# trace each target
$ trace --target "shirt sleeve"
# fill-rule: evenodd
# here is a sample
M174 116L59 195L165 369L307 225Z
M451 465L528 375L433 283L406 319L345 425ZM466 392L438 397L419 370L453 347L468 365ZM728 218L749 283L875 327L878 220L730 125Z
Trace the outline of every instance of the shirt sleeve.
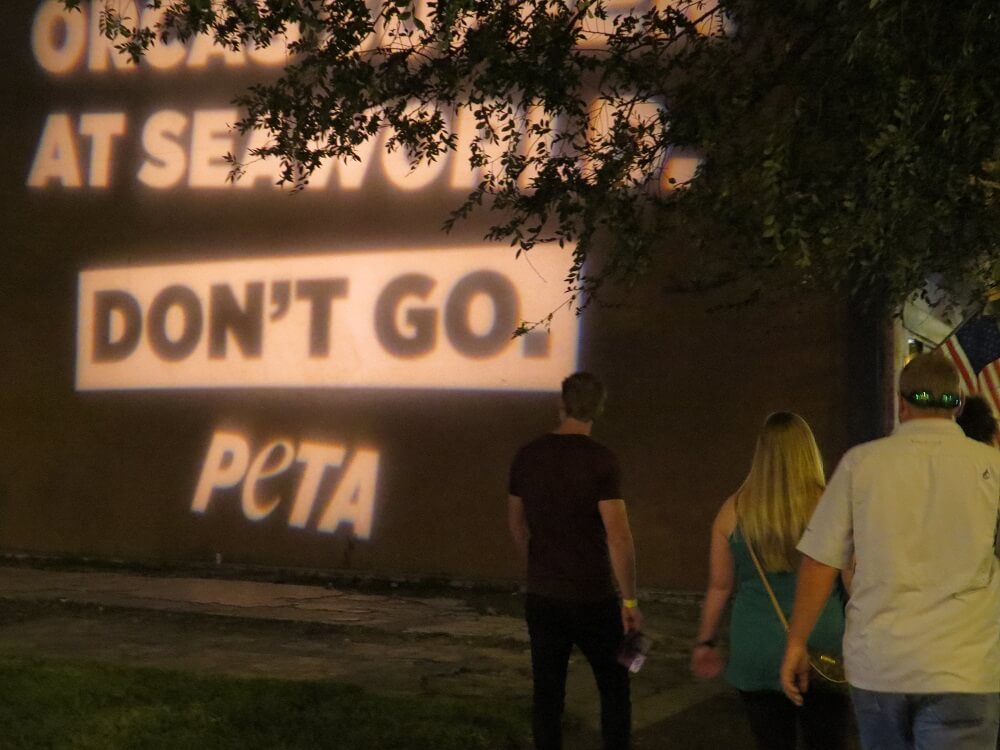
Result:
M817 506L797 547L799 551L821 563L842 570L849 565L854 554L852 498L851 494L852 476L850 454L843 459L831 478Z

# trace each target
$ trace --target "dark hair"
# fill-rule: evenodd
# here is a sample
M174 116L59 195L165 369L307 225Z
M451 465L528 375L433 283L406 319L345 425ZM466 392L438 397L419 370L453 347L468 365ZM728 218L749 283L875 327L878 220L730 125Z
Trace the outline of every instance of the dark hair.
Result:
M593 421L602 411L606 395L605 387L597 377L588 372L578 372L566 378L562 383L562 397L563 405L566 416L583 421Z
M988 444L992 444L997 432L998 423L990 405L984 397L976 395L966 397L964 407L961 414L955 420L969 438Z

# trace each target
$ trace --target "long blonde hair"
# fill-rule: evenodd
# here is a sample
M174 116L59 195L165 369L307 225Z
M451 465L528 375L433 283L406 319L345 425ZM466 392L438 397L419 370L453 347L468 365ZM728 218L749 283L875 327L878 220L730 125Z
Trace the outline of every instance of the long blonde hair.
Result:
M815 439L809 425L799 416L789 412L775 412L768 416L759 435L750 471L736 495L738 525L742 536L753 548L765 569L772 571L790 571L796 567L799 557L795 548L825 486L823 465Z

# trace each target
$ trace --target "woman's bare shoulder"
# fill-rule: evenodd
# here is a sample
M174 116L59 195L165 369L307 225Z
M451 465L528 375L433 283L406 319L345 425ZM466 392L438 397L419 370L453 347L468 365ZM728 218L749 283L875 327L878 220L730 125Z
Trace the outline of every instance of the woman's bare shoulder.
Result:
M716 532L724 536L728 537L736 527L737 523L736 502L736 496L735 494L726 499L720 508L716 516L713 527Z

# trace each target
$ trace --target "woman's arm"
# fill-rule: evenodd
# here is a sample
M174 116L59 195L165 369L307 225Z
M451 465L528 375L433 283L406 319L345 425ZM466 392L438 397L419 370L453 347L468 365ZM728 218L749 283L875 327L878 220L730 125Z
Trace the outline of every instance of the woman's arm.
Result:
M734 563L728 540L736 524L735 504L732 497L725 502L713 522L710 541L709 580L702 608L701 619L691 660L691 670L697 677L712 678L721 673L723 665L715 640L718 627L734 587Z

